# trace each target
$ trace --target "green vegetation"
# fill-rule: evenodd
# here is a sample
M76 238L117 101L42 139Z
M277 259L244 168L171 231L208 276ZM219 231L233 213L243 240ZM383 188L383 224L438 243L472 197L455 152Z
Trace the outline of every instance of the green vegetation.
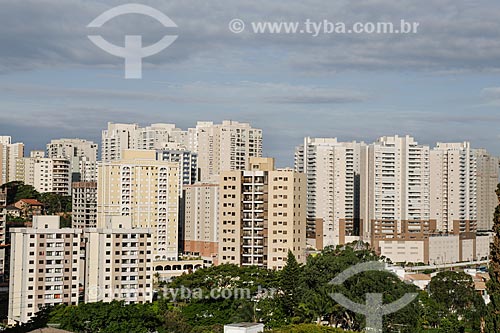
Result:
M485 332L492 333L500 332L500 205L498 205L494 214L494 223L493 227L494 235L494 239L491 245L491 254L489 270L490 280L487 284L487 291L490 297L490 302L488 305L488 314L485 319ZM496 191L500 203L500 184Z
M2 185L0 188L7 189L7 205L11 205L22 199L36 199L44 204L44 213L48 215L61 215L61 223L62 227L71 227L71 219L72 201L71 196L65 196L53 193L38 193L33 186L24 184L23 182L14 181ZM21 223L26 222L26 219L21 217L8 217L8 222L17 223Z

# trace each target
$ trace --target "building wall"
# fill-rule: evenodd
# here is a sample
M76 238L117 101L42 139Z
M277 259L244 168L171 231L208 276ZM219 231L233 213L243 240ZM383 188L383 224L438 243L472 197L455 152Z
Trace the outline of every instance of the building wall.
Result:
M189 185L185 187L185 210L184 233L184 254L200 255L203 259L211 261L217 260L218 250L219 224L219 184L200 183L193 185Z
M469 224L475 231L477 218L477 200L476 159L471 150L469 142L462 143L438 143L436 147L432 150L430 155L431 167L431 177L430 181L431 197L430 205L431 209L431 219L437 220L437 231L453 233L467 232L466 227ZM459 225L459 229L455 230L455 225Z
M97 182L74 182L72 185L72 228L88 228L97 226Z
M104 227L106 216L131 216L134 227L143 228L151 228L153 232L153 241L155 252L155 260L176 260L178 255L178 243L179 173L177 163L157 161L155 151L141 150L125 150L122 154L123 159L100 164L98 170L98 187L97 210L98 227Z
M275 170L274 165L274 160L267 158L250 158L250 170L240 171L229 171L221 173L220 186L219 214L220 218L219 241L219 262L248 266L259 266L276 269L283 268L289 250L293 252L299 262L305 262L306 217L304 213L306 190L305 176L289 169Z
M425 241L393 241L387 240L385 241L381 241L378 243L380 248L380 254L390 259L393 263L416 262L427 262Z
M125 301L125 304L151 302L153 298L153 272L152 267L153 249L151 237L151 230L146 228L133 228L131 218L123 215L123 217L108 217L105 228L89 229L84 230L84 237L86 249L85 272L85 302L109 302L115 300Z
M498 198L495 192L499 181L499 167L500 159L492 156L484 149L474 149L473 152L475 156L477 165L477 228L484 231L492 229L494 213L495 209L498 204Z
M445 235L443 236L439 236L429 237L429 263L432 264L437 265L449 263L455 263L460 261L460 240L459 235Z
M323 246L344 244L346 236L359 235L359 192L360 158L361 150L367 146L363 143L349 142L338 142L336 138L313 138L305 137L303 145L297 147L295 157L295 170L307 174L307 204L308 234L319 231L314 229L316 218L324 219L323 229L320 233L324 235Z
M82 231L68 228L59 229L59 216L36 216L33 220L33 228L18 228L12 229L11 239L12 253L10 267L9 310L8 317L10 322L26 322L43 307L50 305L55 305L63 303L77 305L79 298L79 292L82 245Z
M11 143L11 136L0 136L0 184L3 184L12 181L16 180L16 160L24 156L24 143Z

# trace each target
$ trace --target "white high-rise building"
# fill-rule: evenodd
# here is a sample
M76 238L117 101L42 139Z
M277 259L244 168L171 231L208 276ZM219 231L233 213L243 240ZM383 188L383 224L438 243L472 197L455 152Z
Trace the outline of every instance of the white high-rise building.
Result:
M24 184L33 186L39 193L48 193L46 192L57 193L63 195L71 195L71 163L68 159L62 158L47 158L38 151L36 151L31 154L32 157L18 158L16 165L16 181L22 181Z
M135 146L136 132L139 127L137 124L121 124L108 122L108 129L102 131L101 158L103 162L107 162L120 159L123 150L128 149L133 149Z
M22 158L24 155L24 143L11 143L11 136L0 136L0 185L8 182L16 180L16 162L18 158Z
M134 228L151 228L153 235L153 246L155 253L154 260L178 260L178 218L179 196L179 163L159 161L156 160L156 152L151 150L123 150L121 160L104 162L98 166L97 224L98 228L105 228L106 220L109 216L131 216Z
M295 155L295 171L306 173L307 181L307 205L308 233L310 237L314 233L321 235L323 239L316 237L317 242L316 247L321 248L326 246L343 244L352 240L355 235L359 235L359 193L360 159L361 150L366 149L366 144L354 142L338 142L336 138L315 138L305 137L304 144L297 147ZM315 230L317 219L322 219L323 230Z
M500 159L491 155L484 149L473 149L473 153L476 159L477 175L477 229L481 231L492 230L495 209L498 204L498 199L496 192L499 181L499 167Z
M462 143L437 143L437 146L430 151L430 168L431 172L430 181L431 198L430 202L431 214L430 218L436 221L438 231L449 233L471 232L476 230L477 216L477 173L476 158L468 142Z
M247 123L241 123L234 121L223 121L222 124L215 124L212 122L198 122L196 128L187 130L189 134L186 145L188 149L198 153L198 166L200 170L202 181L209 180L215 180L222 171L245 170L249 165L249 157L262 157L262 130L253 128Z
M96 181L96 173L98 153L98 145L93 142L82 139L56 139L47 144L47 158L63 158L69 160L71 165L72 181Z
M141 149L152 150L164 148L166 144L171 143L175 143L179 144L184 145L187 135L187 131L177 128L175 124L156 123L146 127L141 127L136 129L136 136L135 145L132 149Z
M429 146L420 145L410 136L401 137L396 136L383 137L371 145L361 154L360 207L360 216L362 223L361 235L363 240L373 244L376 240L387 239L401 240L422 237L425 231L432 228L429 223L430 215L430 177Z

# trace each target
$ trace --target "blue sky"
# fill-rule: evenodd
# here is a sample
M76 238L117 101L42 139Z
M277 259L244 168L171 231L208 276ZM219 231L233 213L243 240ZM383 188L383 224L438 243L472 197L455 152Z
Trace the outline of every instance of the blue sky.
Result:
M221 1L136 1L158 9L169 16L179 27L167 31L179 35L178 40L160 54L144 59L143 79L126 81L123 77L123 59L106 54L88 40L86 25L102 12L127 1L39 0L1 0L0 20L4 26L0 33L0 133L26 143L28 149L43 148L51 138L80 137L100 142L100 134L108 122L136 122L144 125L154 122L172 122L183 128L193 127L197 120L220 121L224 119L247 121L264 130L264 154L277 158L280 165L292 165L294 148L306 135L336 137L342 140L362 140L370 142L383 135L412 134L420 143L433 144L438 141L471 141L474 147L483 147L500 156L500 81L500 4L496 1L395 1L370 0L348 1ZM322 35L315 37L304 35L260 35L249 32L234 34L228 30L228 22L235 17L246 21L298 21L327 19L334 22L416 21L420 23L419 33L414 35ZM156 43L165 33L165 27L142 15L128 15L110 20L100 33L111 42L122 45L124 34L142 34L145 44Z

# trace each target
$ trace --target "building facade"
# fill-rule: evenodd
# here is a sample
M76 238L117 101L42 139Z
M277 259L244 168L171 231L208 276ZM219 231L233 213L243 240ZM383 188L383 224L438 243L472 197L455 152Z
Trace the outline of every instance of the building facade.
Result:
M178 163L157 161L155 151L145 150L124 150L120 160L104 162L98 166L97 227L104 228L106 220L109 216L131 216L133 228L151 228L153 235L153 246L155 253L154 260L177 260L178 254L178 218L179 196L179 170Z
M119 160L121 157L122 151L128 149L133 149L135 146L136 132L139 127L137 124L122 124L109 122L107 129L102 131L101 158L103 162L109 162L115 160Z
M153 298L153 276L152 265L153 249L151 237L151 230L146 228L133 228L130 216L113 216L108 217L104 228L86 229L83 235L86 249L85 264L85 302L110 302L114 300L120 300L126 304L151 302Z
M250 158L249 170L237 171L225 171L220 175L219 196L219 262L248 266L254 265L274 269L282 269L286 263L288 251L292 251L299 262L305 262L306 232L306 179L304 174L296 172L291 169L275 169L273 158Z
M215 183L199 183L192 185L188 185L184 187L184 220L183 231L184 254L189 255L198 256L210 263L217 263L218 254L219 220L219 185Z
M317 238L316 235L322 235L323 239L315 245L316 249L325 246L344 244L353 240L359 236L360 222L359 200L360 156L362 150L367 148L364 143L350 142L338 142L336 138L313 138L305 137L303 145L297 146L295 154L295 171L306 173L307 181L307 207L308 235L309 239ZM317 219L322 219L323 230L316 230Z
M498 199L496 192L499 181L499 169L500 159L491 155L484 149L472 149L476 160L477 178L477 229L481 231L487 231L492 230L495 209L498 204Z
M383 241L415 241L425 239L430 231L435 231L435 223L430 222L430 177L429 146L420 145L410 136L401 137L394 136L392 137L383 137L369 146L361 155L360 200L360 217L363 222L361 230L361 239L369 243L376 249L380 250L379 243Z
M437 146L430 151L430 168L431 172L430 183L431 198L430 203L431 219L435 220L437 225L437 231L448 233L473 232L477 230L477 166L475 156L468 142L462 143L437 143Z
M80 229L95 227L97 226L97 182L74 182L72 185L72 227Z
M8 314L9 323L27 323L42 307L64 304L77 305L80 297L82 258L82 231L69 228L60 228L59 216L34 216L32 228L16 228L11 230L11 249L12 253L10 267L9 309Z
M0 185L8 182L16 180L16 162L18 158L22 158L24 155L24 143L11 143L11 136L0 136Z

